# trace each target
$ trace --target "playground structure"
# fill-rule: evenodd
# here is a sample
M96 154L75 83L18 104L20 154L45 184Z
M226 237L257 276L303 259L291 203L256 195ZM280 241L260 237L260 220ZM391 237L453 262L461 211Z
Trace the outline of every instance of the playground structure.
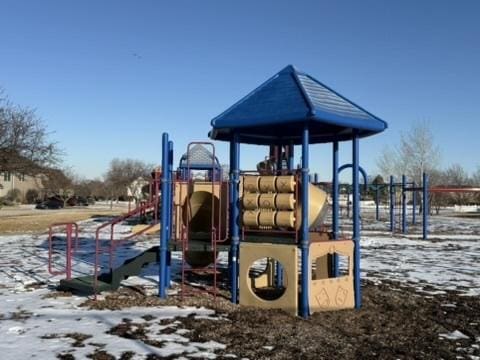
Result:
M389 230L393 233L399 232L403 234L408 234L409 225L417 225L417 209L419 209L419 200L421 200L422 230L422 239L427 240L429 233L429 220L432 194L447 193L476 193L480 192L480 188L476 187L431 186L428 174L422 173L422 181L419 187L414 181L408 181L406 174L401 176L401 182L396 182L394 176L390 176L388 184L369 184L368 186L375 191L375 202L376 206L375 213L375 219L380 221L380 198L379 194L382 188L388 190L388 208ZM407 194L410 194L411 210L408 210L408 201Z
M182 251L181 297L202 290L217 296L218 252L228 251L228 281L232 303L263 308L279 308L307 318L312 312L361 307L360 266L360 234L359 139L385 131L386 123L308 75L288 66L214 119L209 137L213 140L228 141L230 146L229 179L225 181L212 143L196 142L189 144L177 170L173 171L173 143L165 132L162 137L162 154L161 191L156 193L152 206L160 211L160 244L114 269L114 251L120 240L113 239L113 229L109 249L109 270L101 273L99 231L127 219L130 215L101 226L97 231L94 276L63 280L61 287L92 293L117 287L123 278L139 273L143 266L151 262L159 262L159 296L164 299L171 284L171 251ZM352 147L353 223L352 236L341 238L339 230L339 145L340 141L351 141ZM327 193L310 183L309 154L311 144L332 143L332 227L328 230L323 222L328 209ZM269 155L267 159L259 163L256 170L240 170L240 144L267 146ZM188 285L188 273L210 274L213 278L212 286L194 287ZM301 167L295 169L294 146L301 146Z

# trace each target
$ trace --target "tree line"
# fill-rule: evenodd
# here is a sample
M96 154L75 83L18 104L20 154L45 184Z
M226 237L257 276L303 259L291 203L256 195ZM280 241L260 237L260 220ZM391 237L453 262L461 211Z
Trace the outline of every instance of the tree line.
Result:
M62 160L65 154L60 145L51 138L52 133L41 118L36 113L34 109L15 104L9 100L4 90L0 88L0 173L18 174L37 177L40 173L43 190L46 196L59 197L65 200L73 196L98 199L127 199L127 187L135 180L139 178L149 179L154 168L154 164L148 164L140 160L132 159L113 159L102 178L94 179L85 179L77 175L70 169L65 167ZM35 201L39 194L35 188L26 192L26 201ZM14 201L19 195L13 190L8 196L8 201Z

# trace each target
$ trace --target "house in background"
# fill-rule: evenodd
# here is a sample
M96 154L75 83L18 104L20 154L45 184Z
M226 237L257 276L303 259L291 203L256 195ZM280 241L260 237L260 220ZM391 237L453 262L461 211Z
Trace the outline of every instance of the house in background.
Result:
M43 182L45 175L41 174L35 175L34 176L16 173L8 172L0 172L0 197L4 197L8 194L10 190L16 189L20 191L21 196L21 200L24 202L27 191L31 189L38 191L39 195L42 195L43 189L44 189Z

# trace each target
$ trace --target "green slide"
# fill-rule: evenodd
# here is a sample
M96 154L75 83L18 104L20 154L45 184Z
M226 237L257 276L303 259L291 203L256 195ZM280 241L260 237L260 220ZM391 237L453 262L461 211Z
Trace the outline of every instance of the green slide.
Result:
M155 246L132 258L127 260L118 268L110 270L110 272L101 274L97 277L97 293L104 291L109 291L118 289L122 280L124 280L131 276L139 275L144 267L152 263L159 262L159 246ZM94 294L94 277L88 275L68 280L64 279L60 281L58 288L59 290L77 292L85 294Z

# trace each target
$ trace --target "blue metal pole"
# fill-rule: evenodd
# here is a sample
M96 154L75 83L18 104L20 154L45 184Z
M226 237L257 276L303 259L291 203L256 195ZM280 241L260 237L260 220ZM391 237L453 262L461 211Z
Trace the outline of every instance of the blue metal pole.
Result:
M275 261L276 282L277 289L278 288L282 288L284 280L283 279L283 268L282 264L278 261ZM277 155L278 156L277 161L277 170L279 171L283 170L283 166L282 153L283 146L279 146L278 148Z
M423 195L423 239L426 240L428 239L428 225L429 205L429 190L428 192L429 185L429 181L427 173L423 173L423 189L422 187Z
M359 139L358 134L355 130L352 141L352 154L353 172L352 176L353 190L353 230L354 252L354 280L355 302L355 308L361 308L361 288L360 275L361 277L360 268L360 206L359 171Z
M277 155L277 160L276 158L277 165L276 163L277 169L277 171L281 171L283 169L283 165L282 152L283 146L278 146L277 149L278 149L276 153Z
M394 233L395 221L395 215L394 211L395 201L395 193L394 180L393 176L390 176L389 190L390 200L389 206L390 210L390 231Z
M338 145L338 141L333 141L333 167L332 171L333 175L332 184L332 221L333 239L337 240L339 231L339 170L338 151L339 147ZM338 277L339 273L338 268L338 257L334 254L332 261L332 272L334 277Z
M407 212L406 193L406 176L402 174L402 233L406 235L407 229Z
M347 184L347 218L350 218L350 189Z
M413 209L412 214L412 225L416 225L416 216L417 198L417 192L415 189L412 193L412 205ZM417 183L413 182L413 188L416 189L416 184Z
M292 144L290 144L288 148L288 168L289 170L293 170L294 168L294 145Z
M163 132L162 139L162 182L161 187L162 191L161 204L161 220L160 243L159 249L160 255L159 280L159 297L166 298L166 283L167 255L168 248L167 244L168 230L168 226L165 225L168 223L168 203L169 183L168 178L169 156L169 147L168 134Z
M168 209L167 214L168 218L167 223L168 228L167 231L168 236L167 239L167 265L165 275L166 276L165 283L167 288L170 288L171 284L171 253L169 245L170 240L171 236L173 219L173 184L172 180L173 170L173 141L168 141L168 150L169 155L168 164L168 182L169 186L168 197Z
M379 221L379 186L380 185L376 184L375 191L376 210L376 221Z
M301 316L304 318L308 318L309 314L309 279L310 275L309 272L309 227L308 220L309 198L309 132L308 125L305 124L302 135L302 167L301 171L302 181L302 188L301 195L302 203L301 242Z
M240 150L240 146L238 134L234 134L234 137L230 144L231 160L230 169L230 173L232 185L232 206L230 210L231 215L230 219L231 235L231 279L231 303L238 303L238 256L240 239L239 222L238 220L239 216L239 178L240 172L239 168Z

